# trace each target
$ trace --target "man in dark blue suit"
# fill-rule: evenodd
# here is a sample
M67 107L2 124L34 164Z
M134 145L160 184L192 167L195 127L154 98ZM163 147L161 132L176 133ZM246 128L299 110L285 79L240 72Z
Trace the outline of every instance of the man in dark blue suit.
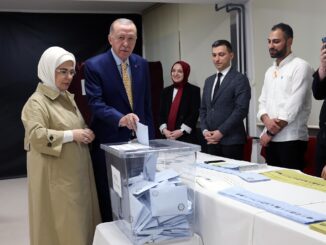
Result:
M150 82L148 64L146 60L133 53L137 38L137 30L135 25L130 19L117 19L111 25L108 40L112 48L106 52L91 58L85 62L85 69L86 91L92 115L91 127L96 136L92 149L92 159L101 213L103 222L111 221L112 218L106 164L104 151L100 149L100 144L104 143L125 142L133 138L137 121L149 126L149 137L151 140L154 136L154 130L151 109Z
M231 66L231 62L234 56L231 44L225 40L217 40L212 45L212 60L217 70L217 73L207 78L205 82L202 98L202 102L200 110L200 121L201 127L204 137L207 142L207 153L229 158L243 160L244 145L246 141L246 133L243 121L248 114L251 91L250 85L247 77L239 72Z

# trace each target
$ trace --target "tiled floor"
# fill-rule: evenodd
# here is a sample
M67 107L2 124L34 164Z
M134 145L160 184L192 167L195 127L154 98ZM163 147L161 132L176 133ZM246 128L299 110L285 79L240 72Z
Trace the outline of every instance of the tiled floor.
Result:
M0 245L29 245L28 220L27 180L26 178L17 178L15 179L0 180Z

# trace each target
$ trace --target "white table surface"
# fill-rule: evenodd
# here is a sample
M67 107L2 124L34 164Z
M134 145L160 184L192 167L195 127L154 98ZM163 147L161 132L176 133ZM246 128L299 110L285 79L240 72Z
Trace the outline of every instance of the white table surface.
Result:
M131 241L124 235L115 223L116 222L106 222L108 223L103 223L98 225L96 228L95 234L94 236L93 245L132 245ZM158 245L203 245L203 244L199 235L194 234L194 236L190 239L173 242L167 242L155 243Z
M326 214L326 193L302 187L273 180L255 183L248 183L234 175L226 174L201 168L197 168L197 175L195 212L196 218L195 231L201 238L204 245L285 245L289 244L302 245L326 245L326 235L312 230L307 225L303 225L287 219L218 194L218 191L233 186L239 186L253 192L295 205L300 206L321 213ZM95 233L93 245L132 245L128 239L113 222L98 225ZM199 152L197 156L198 163L206 160L223 159L230 163L237 161L205 154ZM199 238L195 236L194 240L183 243L172 243L178 245L193 245L202 244ZM257 172L274 170L279 168L269 166L267 169L252 171Z
M196 184L196 223L195 230L197 234L201 235L204 245L209 245L281 245L285 244L306 245L326 245L326 235L312 230L307 225L303 225L276 215L217 194L218 191L227 187L240 186L252 192L312 210L321 213L326 214L326 193L294 185L272 180L264 182L252 183L248 183L236 176L198 168L197 171L197 176L203 176L198 178L200 184ZM224 159L219 157L209 155L202 153L198 153L198 163L205 160ZM254 172L270 171L279 168L269 167L264 170L255 170ZM229 163L235 160L225 159Z

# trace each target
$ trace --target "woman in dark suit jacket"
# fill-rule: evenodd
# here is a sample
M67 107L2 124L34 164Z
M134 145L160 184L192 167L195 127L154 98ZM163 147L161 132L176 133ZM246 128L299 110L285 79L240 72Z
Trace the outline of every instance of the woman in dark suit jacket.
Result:
M197 143L196 132L196 126L199 114L200 102L200 88L189 83L188 79L190 72L190 65L183 61L178 61L171 67L171 77L173 84L167 87L162 90L160 108L160 131L165 138L183 141L191 143Z

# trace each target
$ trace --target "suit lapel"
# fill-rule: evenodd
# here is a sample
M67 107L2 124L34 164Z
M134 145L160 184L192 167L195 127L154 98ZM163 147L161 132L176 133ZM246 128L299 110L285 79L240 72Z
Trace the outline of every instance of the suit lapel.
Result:
M208 90L209 94L207 95L209 100L211 104L211 106L214 102L215 100L216 102L216 95L215 97L212 101L212 94L214 82L216 78L217 74L216 73L213 77L212 75L209 81L209 85L208 83L209 88Z
M184 109L188 106L187 99L189 95L190 97L189 90L189 84L187 83L184 87L182 96L181 101L178 112L178 115L182 115L186 109ZM178 117L177 118L178 120Z
M170 110L172 102L174 87L175 86L170 86L172 87L169 87L167 94L167 99L168 103L166 104L168 111Z
M228 87L229 87L232 82L233 79L235 75L235 71L234 73L232 66L231 68L228 73L227 73L220 86L215 97L212 101L212 104L214 104L223 92Z
M132 88L133 97L133 101L134 111L138 103L139 99L141 99L139 95L138 94L140 91L136 88L140 88L140 85L139 87L141 80L140 82L141 75L138 70L140 66L137 61L133 55L132 54L129 58L129 62L131 74Z

